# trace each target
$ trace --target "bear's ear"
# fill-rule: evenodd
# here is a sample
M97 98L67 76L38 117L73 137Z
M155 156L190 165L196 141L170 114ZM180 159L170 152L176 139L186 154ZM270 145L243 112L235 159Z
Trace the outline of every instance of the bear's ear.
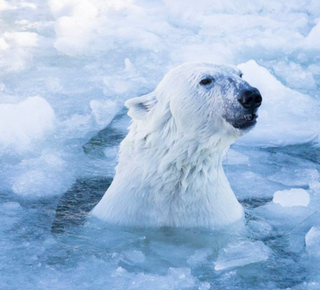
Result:
M125 106L129 109L128 114L132 119L137 120L142 120L146 115L154 106L157 102L154 92L151 93L143 96L130 99L125 102Z

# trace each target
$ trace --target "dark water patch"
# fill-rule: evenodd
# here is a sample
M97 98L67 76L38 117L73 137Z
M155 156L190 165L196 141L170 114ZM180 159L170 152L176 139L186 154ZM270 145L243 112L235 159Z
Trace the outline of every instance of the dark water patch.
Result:
M283 153L293 157L295 157L303 159L308 160L315 163L320 164L320 148L317 144L311 143L305 143L307 144L288 145L290 146L280 147L276 147L265 149L267 151L271 153L272 154L276 154Z
M94 136L85 144L83 145L83 149L84 153L97 158L101 158L105 157L104 150L109 147L113 147L119 145L122 140L123 140L127 133L121 126L119 128L118 123L123 121L129 123L128 117L126 116L127 110L123 109L112 121L109 126L101 130Z
M59 233L64 232L67 227L79 225L83 224L88 214L100 200L110 185L112 181L112 177L95 177L91 178L82 178L77 180L71 189L66 192L62 197L59 202L57 206L54 220L52 224L52 233Z
M249 208L256 208L264 205L273 200L272 199L272 198L267 197L265 198L247 198L240 201L240 202L244 207Z

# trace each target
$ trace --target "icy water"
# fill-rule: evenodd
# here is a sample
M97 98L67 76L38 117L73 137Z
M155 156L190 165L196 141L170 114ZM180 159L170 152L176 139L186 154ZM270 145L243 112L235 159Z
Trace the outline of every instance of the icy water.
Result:
M320 150L310 145L303 145L270 149L246 148L236 145L231 148L225 160L225 169L233 188L246 211L246 229L238 231L215 232L202 229L182 229L164 228L158 229L116 228L92 219L86 219L86 214L101 197L111 180L102 176L90 176L79 179L62 197L58 196L36 200L23 199L8 193L1 193L1 289L211 289L317 289L320 276L319 269L313 265L315 258L311 251L319 251L320 244L311 245L307 250L305 237L311 227L320 223L320 215L318 211L319 196L313 193L312 185L318 189L319 183L314 184L314 175L318 173L319 168ZM308 189L311 193L311 204L307 207L283 207L272 202L273 193L278 190L290 189L294 187ZM108 148L108 136L115 136L114 130L103 130L83 147L85 151L98 156L101 148Z
M319 145L320 127L320 2L316 0L269 1L199 0L107 0L0 0L0 289L320 289L320 149ZM204 229L164 229L117 228L88 217L88 213L99 200L112 181L119 144L126 134L129 121L123 106L125 100L151 92L170 68L187 61L236 64L242 70L244 79L260 90L263 100L256 128L232 145L225 157L224 166L231 185L246 211L246 227L217 232Z

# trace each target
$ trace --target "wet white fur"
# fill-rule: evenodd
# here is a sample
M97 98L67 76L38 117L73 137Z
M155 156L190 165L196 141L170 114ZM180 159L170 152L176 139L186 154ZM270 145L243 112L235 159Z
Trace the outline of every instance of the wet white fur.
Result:
M238 102L234 96L236 88L242 81L239 77L239 69L227 66L218 66L199 63L187 63L169 71L154 92L142 97L131 99L126 102L132 122L129 133L121 144L118 164L113 182L98 205L92 210L92 215L112 224L156 227L163 226L186 227L204 227L217 229L243 219L243 210L236 198L225 175L222 165L222 159L224 152L235 139L243 134L240 130L236 129L226 122L222 116L228 108ZM219 76L218 80L213 87L202 87L198 82L206 75Z

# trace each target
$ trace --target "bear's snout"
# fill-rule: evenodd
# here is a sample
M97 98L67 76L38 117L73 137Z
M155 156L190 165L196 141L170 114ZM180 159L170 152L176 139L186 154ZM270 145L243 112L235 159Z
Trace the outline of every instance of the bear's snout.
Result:
M240 92L238 99L239 103L246 109L250 109L254 112L260 106L262 102L262 97L258 89L250 87L252 88L248 89L245 89Z
M262 103L262 97L258 89L257 89L248 85L240 91L237 97L237 101L241 106L239 111L238 109L238 114L234 115L230 114L226 119L232 126L240 130L252 128L256 124L256 120L258 117L257 112Z

